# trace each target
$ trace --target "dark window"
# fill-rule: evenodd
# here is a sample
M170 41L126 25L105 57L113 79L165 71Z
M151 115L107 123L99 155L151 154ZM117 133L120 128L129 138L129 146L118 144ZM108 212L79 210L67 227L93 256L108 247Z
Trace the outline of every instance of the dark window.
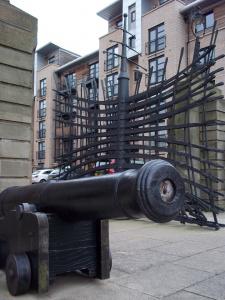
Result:
M76 83L76 74L74 73L70 73L72 74L69 74L65 76L66 78L67 84L70 89L75 87Z
M136 11L132 11L131 14L131 22L135 22L136 18Z
M157 58L153 60L150 60L149 63L149 71L152 67L153 69L151 77L151 82L152 84L156 84L162 81L163 80L163 76L164 70L165 60L164 56L162 56Z
M118 55L117 57L118 51L118 47L117 45L107 49L107 57L106 66L106 70L110 70L118 66Z
M106 83L107 95L108 97L112 97L118 95L118 73L113 73L115 74L108 75L106 79Z
M136 6L137 5L133 4L132 5L128 7L128 26L129 30L133 29L135 28L136 16Z
M40 159L44 159L45 157L45 142L39 142L38 145L38 151L37 155L38 157L36 158Z
M46 134L46 125L45 121L40 121L39 124L39 129L38 136L41 140L41 138L45 138Z
M91 64L89 68L89 74L90 78L98 78L99 76L99 63L93 63L95 64Z
M48 59L48 64L53 64L55 61L55 56L53 56Z
M165 48L166 43L165 42L166 40L165 35L165 31L164 24L160 24L160 25L154 27L149 30L149 37L148 50L148 54L156 52L161 50Z
M97 90L93 88L89 88L88 91L88 99L91 101L96 101L97 100L98 90Z
M201 64L205 64L209 62L209 61L214 59L215 57L215 49L213 49L209 51L209 48L207 47L200 49L199 53L199 57L200 57L204 54L206 55L202 57L199 62ZM209 52L208 53L208 54L205 53Z
M195 28L195 32L199 32L209 28L213 27L214 23L214 14L213 12L209 12L209 13L203 15L203 22L199 24L196 24Z
M41 118L45 117L46 115L46 100L40 100L39 103L39 110L38 117Z
M40 96L43 97L41 96L46 96L46 78L45 78L41 80L40 83Z
M135 40L136 40L135 36L133 36L129 38L129 47L134 49L135 47Z
M169 0L159 0L159 4L161 5L168 1Z

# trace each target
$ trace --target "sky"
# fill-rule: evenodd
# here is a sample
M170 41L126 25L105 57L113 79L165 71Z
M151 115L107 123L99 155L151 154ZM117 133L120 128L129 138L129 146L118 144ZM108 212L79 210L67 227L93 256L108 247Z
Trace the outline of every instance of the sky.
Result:
M10 3L32 15L38 19L38 44L37 49L50 42L54 43L59 46L66 49L81 55L84 55L93 52L99 48L99 37L107 33L108 29L108 22L95 14L113 2L113 0L60 0L56 1L50 0L10 0Z

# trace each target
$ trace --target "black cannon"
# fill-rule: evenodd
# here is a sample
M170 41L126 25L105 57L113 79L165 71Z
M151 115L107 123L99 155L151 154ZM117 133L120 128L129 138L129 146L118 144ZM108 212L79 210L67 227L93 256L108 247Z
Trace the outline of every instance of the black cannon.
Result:
M137 170L130 170L110 175L84 178L73 180L52 182L22 187L14 187L4 190L0 195L0 266L5 269L8 288L11 295L17 295L25 293L30 289L37 289L40 293L48 290L49 283L59 274L70 272L79 272L88 276L103 279L109 278L112 261L109 247L108 224L107 219L121 217L137 218L144 216L156 222L166 222L174 219L183 205L184 187L183 181L175 168L165 160L153 160Z

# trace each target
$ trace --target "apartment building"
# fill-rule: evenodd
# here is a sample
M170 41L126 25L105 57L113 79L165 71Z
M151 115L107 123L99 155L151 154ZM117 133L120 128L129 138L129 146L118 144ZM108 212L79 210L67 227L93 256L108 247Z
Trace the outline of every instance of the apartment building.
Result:
M55 166L54 158L55 140L55 114L54 109L55 105L54 101L55 97L55 91L57 88L57 80L55 76L55 72L60 66L65 64L74 59L79 57L79 55L64 49L52 43L50 43L37 50L36 55L36 94L34 102L34 120L33 159L33 169L38 169L51 167Z
M185 67L192 61L194 49L194 41L197 34L200 38L202 52L208 44L214 23L216 19L218 32L217 47L214 55L216 56L224 53L225 17L225 0L142 0L118 0L101 10L98 15L108 22L108 32L99 39L99 50L84 57L74 59L70 62L60 66L56 65L50 72L60 86L59 90L63 90L66 86L82 86L82 82L88 97L102 100L118 96L118 80L121 50L123 18L125 12L128 16L127 29L130 33L127 38L128 52L129 93L134 95L138 74L142 74L139 91L144 91L149 83L153 86L162 80L165 59L169 58L165 76L169 78L175 74L177 70L181 48L184 47L184 55L181 67ZM55 150L52 142L48 155L46 151L46 158L44 162L36 161L35 167L51 167L55 165L54 157L59 148L71 149L71 143L59 141L62 134L57 130L53 132L53 114L46 119L52 129L49 133L51 137L55 135L59 137ZM217 148L225 149L223 129L220 125L212 130L212 140ZM225 108L222 101L208 108L210 116L224 120ZM97 87L99 93L93 93L93 86L87 84L92 71L98 73ZM47 148L36 137L36 144L35 153L44 153ZM49 97L49 109L54 110L54 92ZM45 108L45 103L41 102L40 96L35 111ZM39 76L37 80L41 91L45 86L45 82L40 83L43 78ZM220 60L216 66L225 66L225 60ZM217 80L224 80L224 72L222 72ZM225 93L224 86L217 93ZM151 67L152 71L151 79L148 78ZM55 81L51 80L54 85L51 90L56 88ZM40 130L45 126L40 122Z

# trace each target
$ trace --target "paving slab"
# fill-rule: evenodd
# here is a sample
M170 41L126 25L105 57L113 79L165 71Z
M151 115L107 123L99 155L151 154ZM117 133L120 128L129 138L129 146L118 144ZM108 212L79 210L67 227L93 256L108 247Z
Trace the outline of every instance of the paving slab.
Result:
M185 300L206 300L215 299L213 298L205 297L200 295L185 291L180 291L182 292L179 292L175 294L173 294L167 297L164 297L161 299L166 300L182 300L180 299Z
M152 267L147 270L136 272L134 274L122 277L122 278L110 280L112 281L124 287L124 286L134 290L138 290L140 292L145 293L158 298L169 295L176 292L189 286L205 279L209 278L211 274L207 272L190 269L182 266L178 266L169 262L164 264Z
M210 278L192 286L186 289L187 291L201 295L207 297L218 300L224 300L225 298L225 273L218 275Z
M211 250L185 258L176 261L175 263L181 265L208 272L215 274L217 274L221 273L225 271L225 261L222 257L222 253L217 249L215 250ZM224 253L224 257L225 259L225 251Z

